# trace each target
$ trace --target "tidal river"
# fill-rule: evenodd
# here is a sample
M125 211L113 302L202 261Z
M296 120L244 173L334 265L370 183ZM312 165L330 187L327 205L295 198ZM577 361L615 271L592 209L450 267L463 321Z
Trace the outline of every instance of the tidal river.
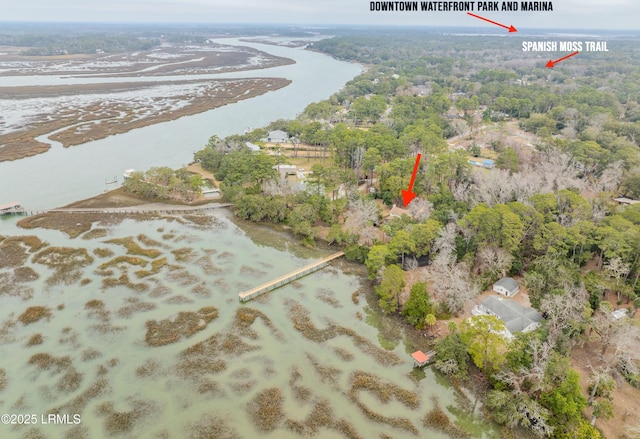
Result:
M430 369L414 369L410 354L415 348L427 346L413 332L380 312L360 266L342 261L246 304L239 304L238 293L325 256L327 251L303 248L288 235L234 220L230 212L222 210L212 214L95 221L89 230L73 238L55 230L18 228L16 218L0 217L0 416L0 438L302 438L449 438L448 434L434 428L424 419L438 419L438 413L476 438L498 438L497 432L472 413L478 405L458 395L447 380ZM119 175L128 167L143 169L156 165L180 166L214 133L223 136L282 117L292 117L312 101L324 99L357 73L360 68L303 50L254 45L275 54L295 58L298 64L260 72L291 78L294 84L281 90L195 116L141 129L65 150L58 148L40 156L0 165L0 191L3 197L39 207L53 207L95 194L104 188L104 176Z
M0 163L0 204L16 200L28 208L41 209L56 207L98 194L106 189L105 180L120 177L125 169L133 168L143 170L153 166L179 167L190 162L194 152L202 148L210 136L215 134L221 137L242 132L247 128L260 127L280 118L295 118L309 103L326 99L363 70L360 66L336 60L325 55L298 48L280 47L262 44L241 42L235 39L216 40L223 44L247 46L295 60L295 64L272 68L231 73L189 76L190 79L215 78L283 77L293 81L289 86L260 96L176 120L146 127L70 148L62 148L58 143L47 153L16 161ZM36 80L38 85L114 81L131 81L133 78L65 78L41 76L4 78L0 80L2 85L31 85ZM147 77L140 80L167 80L173 77ZM174 78L184 80L184 76Z

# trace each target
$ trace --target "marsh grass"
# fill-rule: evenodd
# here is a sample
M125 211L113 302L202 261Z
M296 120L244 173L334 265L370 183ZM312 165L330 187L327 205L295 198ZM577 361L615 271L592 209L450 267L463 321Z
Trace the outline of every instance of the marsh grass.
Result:
M448 416L440 406L438 400L434 397L434 406L432 410L426 413L422 420L423 426L435 429L447 434L450 438L457 439L466 439L471 438L471 435L459 427L452 423Z
M352 302L357 305L359 304L359 290L355 290L352 294L351 299L352 297Z
M161 242L155 240L151 238L144 234L140 234L138 235L137 236L137 240L144 245L148 247L155 247L167 249L168 247L167 245Z
M343 361L351 361L354 359L354 355L350 352L344 348L336 347L337 348L333 348L333 350L338 357Z
M115 410L112 402L107 402L100 404L97 408L96 412L100 415L105 417L104 425L104 429L107 434L112 436L119 435L131 432L139 421L151 414L158 409L157 404L150 401L136 400L130 402L134 409L124 412L120 412Z
M119 266L119 264L129 264L127 265L146 267L148 263L148 261L138 257L122 255L115 258L98 266L98 270L105 270L113 266Z
M84 278L80 281L80 285L83 286L85 286L92 282L92 280L88 278Z
M247 381L239 382L235 382L229 383L230 388L237 394L240 395L244 394L252 390L259 383L255 380L249 380Z
M209 414L204 416L198 421L187 426L185 439L239 439L241 438L235 430L228 426L228 425L224 419Z
M311 389L305 386L302 386L297 384L300 379L302 379L302 376L299 371L298 367L294 365L292 371L291 376L289 380L289 384L293 392L294 397L297 401L304 402L309 401L313 395Z
M156 360L149 357L142 365L136 368L135 372L136 376L142 378L146 378L160 375L161 371L161 367L160 363Z
M127 254L137 256L141 256L146 257L150 259L154 259L160 256L162 252L156 249L152 248L143 248L138 244L134 241L133 237L127 237L123 238L118 238L105 241L107 243L121 245L127 250Z
M200 279L195 275L191 274L188 270L184 269L180 269L178 270L174 270L169 272L168 279L173 282L174 282L183 287L190 286L196 284Z
M56 389L61 392L67 393L75 391L81 386L83 375L76 370L69 356L60 357L56 357L46 353L39 353L34 355L28 360L28 364L35 366L40 369L50 371L52 375L62 374L56 384Z
M30 267L26 267L22 266L24 267L19 267L14 270L13 277L13 282L21 283L25 283L32 282L36 280L40 277L38 273Z
M148 302L143 302L136 298L127 298L126 300L129 304L123 307L118 310L118 317L129 318L134 314L140 312L144 312L153 310L157 307L154 303Z
M207 324L218 316L218 310L214 307L205 307L196 312L179 312L175 319L166 319L159 322L152 320L146 321L146 326L147 330L145 338L147 345L154 347L161 346L177 342L182 338L188 338L192 336L197 332L206 328Z
M417 436L419 433L418 429L415 426L410 420L406 418L396 417L387 417L383 415L372 410L358 400L353 400L354 404L360 408L360 409L366 417L375 422L389 425L389 426L407 431Z
M39 345L43 343L43 338L42 334L38 333L30 337L26 345L27 346L29 347Z
M192 248L185 247L177 249L171 251L175 258L177 262L191 262L195 257L197 253Z
M108 230L103 228L94 228L87 232L80 237L84 240L90 240L103 238L107 236L108 232Z
M264 276L268 273L264 271L244 264L240 267L240 272L242 275L255 276L255 277Z
M281 391L277 388L269 388L258 393L247 405L247 413L257 429L263 432L269 432L275 430L283 422L285 415L283 409L283 403L284 399Z
M96 299L92 299L85 303L84 307L88 312L88 316L91 318L96 318L103 322L108 322L110 318L110 311L106 307L103 301Z
M312 354L306 353L307 359L319 376L322 382L330 384L335 390L339 390L339 384L338 382L339 376L343 371L334 367L322 365L319 361L317 357L313 356Z
M139 270L135 272L136 276L139 278L144 278L158 273L161 269L167 265L167 261L166 257L165 257L151 261L151 270Z
M415 409L420 406L420 397L414 392L408 391L393 383L375 375L362 371L355 371L351 378L351 388L350 392L354 394L361 390L367 391L374 395L381 403L386 404L393 399L397 400L408 408Z
M84 350L83 350L81 354L81 361L85 362L94 360L95 359L99 358L103 355L98 351L92 348L88 348Z
M334 297L334 293L330 290L325 288L321 288L316 292L316 297L323 302L326 303L334 308L342 308L342 306L338 300Z
M175 305L179 305L186 304L194 303L194 301L184 296L180 295L176 296L173 296L165 300L164 303Z
M0 257L1 265L6 268L22 266L27 260L29 256L27 249L24 248L17 239L8 238L0 243Z
M207 284L203 282L193 287L191 291L198 296L206 298L211 297L211 292L210 288L206 285Z
M205 274L209 276L214 276L222 274L225 271L213 263L210 255L206 255L199 258L194 263L200 267L201 267Z
M109 387L109 382L104 376L107 372L103 365L98 367L96 380L88 388L66 403L48 412L53 413L83 413L87 405L93 400L103 395Z
M51 315L51 312L49 308L42 306L34 306L26 309L17 319L25 325L34 323L44 318L50 319Z
M123 273L118 279L112 278L102 279L102 289L112 288L115 287L122 286L139 293L145 292L150 288L148 284L142 283L132 283L126 273Z
M82 273L81 269L93 263L94 259L88 252L86 248L49 247L36 254L33 258L33 262L46 266L54 270L54 274L46 280L47 285L56 285L62 283L68 285L75 283L82 277Z
M97 248L93 250L93 254L98 257L101 258L107 258L111 257L115 254L114 253L111 249L105 248Z
M270 331L274 337L281 341L284 341L284 337L268 316L262 312L254 308L246 307L242 307L237 309L234 321L234 326L245 333L258 317L260 318ZM250 338L257 338L257 333L255 337Z
M350 337L355 345L362 351L371 356L379 363L386 366L401 364L402 360L395 354L391 352L383 350L364 337L360 335L353 329L329 323L326 329L321 330L315 327L309 316L309 312L301 305L297 302L292 300L288 300L289 312L289 316L296 330L302 333L304 337L318 343L323 343L331 339L341 335Z
M8 381L7 374L5 370L0 368L0 392L4 391L8 383Z

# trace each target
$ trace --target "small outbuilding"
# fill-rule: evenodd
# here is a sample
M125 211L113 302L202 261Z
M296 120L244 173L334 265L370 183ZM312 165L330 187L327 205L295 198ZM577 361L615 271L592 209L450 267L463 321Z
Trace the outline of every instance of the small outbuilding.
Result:
M493 285L493 291L499 294L504 295L508 297L512 297L516 295L519 291L519 286L518 282L514 279L510 277L504 277L499 280Z

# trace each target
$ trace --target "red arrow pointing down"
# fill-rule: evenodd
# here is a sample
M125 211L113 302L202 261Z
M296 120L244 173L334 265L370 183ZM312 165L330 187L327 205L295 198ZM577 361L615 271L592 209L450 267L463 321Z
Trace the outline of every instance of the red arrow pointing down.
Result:
M577 55L580 52L576 51L559 59L555 61L550 60L546 65L547 68L553 68L555 64L556 64L570 57Z
M474 17L488 22L504 28L509 30L509 32L517 32L517 30L513 25L507 26L488 19L472 13L468 12L467 13L467 14Z
M417 153L416 160L413 170L410 182L407 190L402 190L402 196L405 208L411 202L417 195L412 191L414 184L419 165L420 157L421 159L421 154Z

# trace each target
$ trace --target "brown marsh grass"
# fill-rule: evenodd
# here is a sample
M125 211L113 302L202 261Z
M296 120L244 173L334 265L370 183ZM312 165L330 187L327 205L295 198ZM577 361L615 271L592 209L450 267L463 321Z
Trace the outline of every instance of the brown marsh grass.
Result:
M105 417L104 429L108 435L118 435L131 432L137 423L142 419L151 414L158 409L157 404L150 401L136 400L131 402L132 410L124 412L120 412L115 410L112 402L107 402L99 405L97 409L98 414Z
M84 240L90 240L103 238L107 236L108 234L108 230L103 228L94 228L87 232L80 237Z
M438 402L434 397L434 408L423 417L422 422L424 427L432 428L447 434L450 438L457 439L467 439L471 437L471 435L459 427L452 423L447 414L443 411Z
M281 391L277 388L269 388L258 393L247 405L247 413L257 429L263 432L269 432L275 430L281 424L284 419L283 403L284 399Z
M51 316L51 312L49 308L42 306L34 306L26 309L17 319L25 325L34 323L44 318L49 319Z
M181 248L177 249L171 251L175 258L177 262L188 262L192 261L195 257L197 253L193 249L186 247Z
M240 437L236 431L229 427L224 419L209 414L204 416L198 421L187 426L186 432L189 436L185 436L185 439L240 439Z
M156 309L156 304L149 302L143 302L136 298L127 298L126 300L129 304L123 307L118 310L118 317L128 318L136 313L150 311Z
M38 273L30 267L19 267L14 270L13 277L13 282L21 283L25 283L32 282L36 280L40 277Z
M43 343L43 338L42 334L38 333L30 337L26 345L29 347L39 345Z
M137 256L141 256L146 257L151 259L155 259L161 255L161 251L153 248L143 248L138 244L135 241L133 237L126 237L124 238L117 238L108 240L103 242L124 246L123 247L127 250L127 254Z
M420 405L420 400L417 393L406 390L395 384L370 373L362 371L355 371L351 378L351 388L350 392L354 394L361 390L367 391L374 395L381 403L386 404L395 399L400 402L408 408L415 409Z
M175 319L166 319L159 322L152 320L146 321L146 326L147 330L145 338L147 345L155 347L174 343L178 341L182 338L188 338L192 336L197 332L206 328L207 324L218 316L218 310L214 307L205 307L196 312L179 312Z
M165 257L151 261L151 270L139 270L135 272L136 276L139 278L144 278L158 273L161 269L167 265L167 261L166 257Z
M145 292L149 289L149 285L142 283L132 283L126 273L123 273L118 279L112 278L102 279L102 289L112 288L115 287L122 286L139 293Z
M93 254L98 257L101 258L106 258L111 257L115 254L114 253L111 249L105 248L97 248L93 250Z
M362 351L371 356L379 363L386 366L401 364L402 360L395 354L391 352L383 350L364 337L360 335L353 329L341 326L331 323L323 330L316 328L310 318L309 311L297 302L292 300L288 300L289 310L289 316L296 330L302 333L305 338L319 343L323 343L331 339L341 335L350 337L355 345Z
M136 239L144 245L148 247L168 248L169 247L165 244L155 240L143 234L139 234Z
M94 259L85 248L49 247L36 254L33 258L33 262L47 266L55 271L53 275L47 279L47 285L63 284L70 285L80 280L82 276L81 269L93 263Z
M8 382L8 380L6 372L4 369L0 369L0 392L4 391Z

